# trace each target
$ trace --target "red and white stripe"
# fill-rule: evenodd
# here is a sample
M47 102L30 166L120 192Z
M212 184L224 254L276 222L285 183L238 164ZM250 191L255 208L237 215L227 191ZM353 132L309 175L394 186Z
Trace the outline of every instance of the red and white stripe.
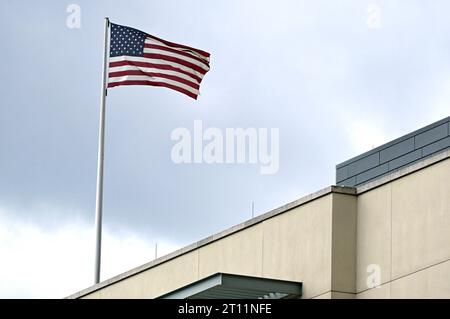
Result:
M140 57L123 55L109 58L109 70L108 87L113 87L123 85L145 85L165 87L178 91L196 99L199 94L199 89L201 81L209 69L210 54L204 51L190 47L170 42L148 35L144 44L144 55Z

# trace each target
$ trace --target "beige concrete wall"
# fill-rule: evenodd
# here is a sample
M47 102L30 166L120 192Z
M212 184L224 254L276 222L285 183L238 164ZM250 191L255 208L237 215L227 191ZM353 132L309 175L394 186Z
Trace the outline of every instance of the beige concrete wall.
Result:
M450 261L446 261L413 273L411 274L394 280L394 281L383 284L381 286L363 291L356 295L358 299L382 299L395 298L399 299L412 298L424 299L431 298L436 299L441 298L450 299Z
M332 225L332 290L334 295L339 296L339 293L347 293L354 294L356 291L356 257L357 211L357 198L351 195L333 194Z
M332 195L328 195L278 216L276 220L268 220L263 223L264 234L263 255L263 277L291 280L303 282L303 297L308 298L329 291L331 286L331 245Z
M150 269L132 276L96 291L84 297L85 298L152 298L190 283L198 279L198 251L193 251L166 262Z
M356 294L350 293L346 293L333 291L329 291L331 292L328 292L312 298L313 299L355 299Z
M409 274L420 269L434 265L450 258L450 160L446 160L430 167L395 181L392 185L392 275L393 279Z
M271 218L198 248L192 251L103 288L86 296L88 298L153 298L218 272L239 274L303 282L303 298L311 298L329 292L331 296L347 296L346 292L355 292L356 220L356 196L331 193ZM340 292L331 293L332 289ZM331 254L334 246L335 253Z
M440 296L450 296L450 273L447 265L450 258L450 160L448 159L369 191L358 196L357 247L357 284L358 298L430 298ZM369 264L375 264L380 266L382 287L368 290L366 282L368 274L366 271Z
M437 264L433 266L413 273L407 276L399 278L391 282L391 297L394 298L450 298L450 260L445 262Z
M207 277L218 272L230 273L254 276L262 276L263 248L263 224L258 224L254 226L241 231L202 247L198 248L199 260L199 268L198 277L199 279ZM275 223L277 220L273 220Z
M450 298L450 159L445 160L366 191L358 196L332 192L207 244L93 292L85 297L92 298L153 298L218 272L232 273L303 282L303 298ZM368 265L377 265L380 270L381 285L377 288L368 288Z
M390 299L391 295L390 282L387 282L375 288L368 289L363 291L360 291L356 296L357 299Z
M357 263L356 261L357 293L368 289L367 282L368 276L372 274L368 272L369 265L378 265L381 271L380 274L381 284L391 281L391 184L387 184L358 196L357 205L358 216L357 217Z

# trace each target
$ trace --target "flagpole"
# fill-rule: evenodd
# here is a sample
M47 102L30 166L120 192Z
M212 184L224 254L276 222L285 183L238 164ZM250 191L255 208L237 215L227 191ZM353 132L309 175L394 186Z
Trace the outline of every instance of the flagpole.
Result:
M99 131L98 154L97 176L96 197L95 227L95 238L96 242L95 253L95 284L99 283L100 279L101 251L102 216L103 190L103 175L104 153L105 116L105 103L107 91L107 73L108 47L107 49L108 41L109 18L104 18L104 37L103 60L103 71L101 93L100 108Z

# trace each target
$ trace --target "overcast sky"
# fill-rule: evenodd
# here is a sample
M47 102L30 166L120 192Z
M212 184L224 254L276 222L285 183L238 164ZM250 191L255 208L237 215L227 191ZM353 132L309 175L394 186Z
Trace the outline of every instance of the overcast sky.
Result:
M104 224L102 280L154 259L156 241L159 256L250 218L252 201L257 215L333 184L336 164L427 124L449 115L450 93L450 2L443 0L350 0L264 1L258 0L174 1L23 1L3 0L0 4L1 71L0 86L0 297L63 297L93 284L94 219L100 85L102 72L103 19L106 15L115 23L131 26L162 38L211 52L211 69L202 82L200 98L196 101L177 92L162 88L133 86L114 88L108 91L105 152ZM171 132L179 126L193 131L194 120L202 120L205 128L278 128L280 133L279 171L272 175L260 175L259 164L174 164L171 159ZM68 28L66 8L75 3L81 8L81 28Z

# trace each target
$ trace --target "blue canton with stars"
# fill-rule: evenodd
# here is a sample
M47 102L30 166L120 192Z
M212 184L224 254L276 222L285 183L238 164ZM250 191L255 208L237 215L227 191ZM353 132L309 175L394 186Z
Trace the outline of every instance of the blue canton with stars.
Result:
M110 44L110 57L123 56L121 55L136 56L143 56L144 52L144 42L147 34L143 32L136 29L111 23Z

